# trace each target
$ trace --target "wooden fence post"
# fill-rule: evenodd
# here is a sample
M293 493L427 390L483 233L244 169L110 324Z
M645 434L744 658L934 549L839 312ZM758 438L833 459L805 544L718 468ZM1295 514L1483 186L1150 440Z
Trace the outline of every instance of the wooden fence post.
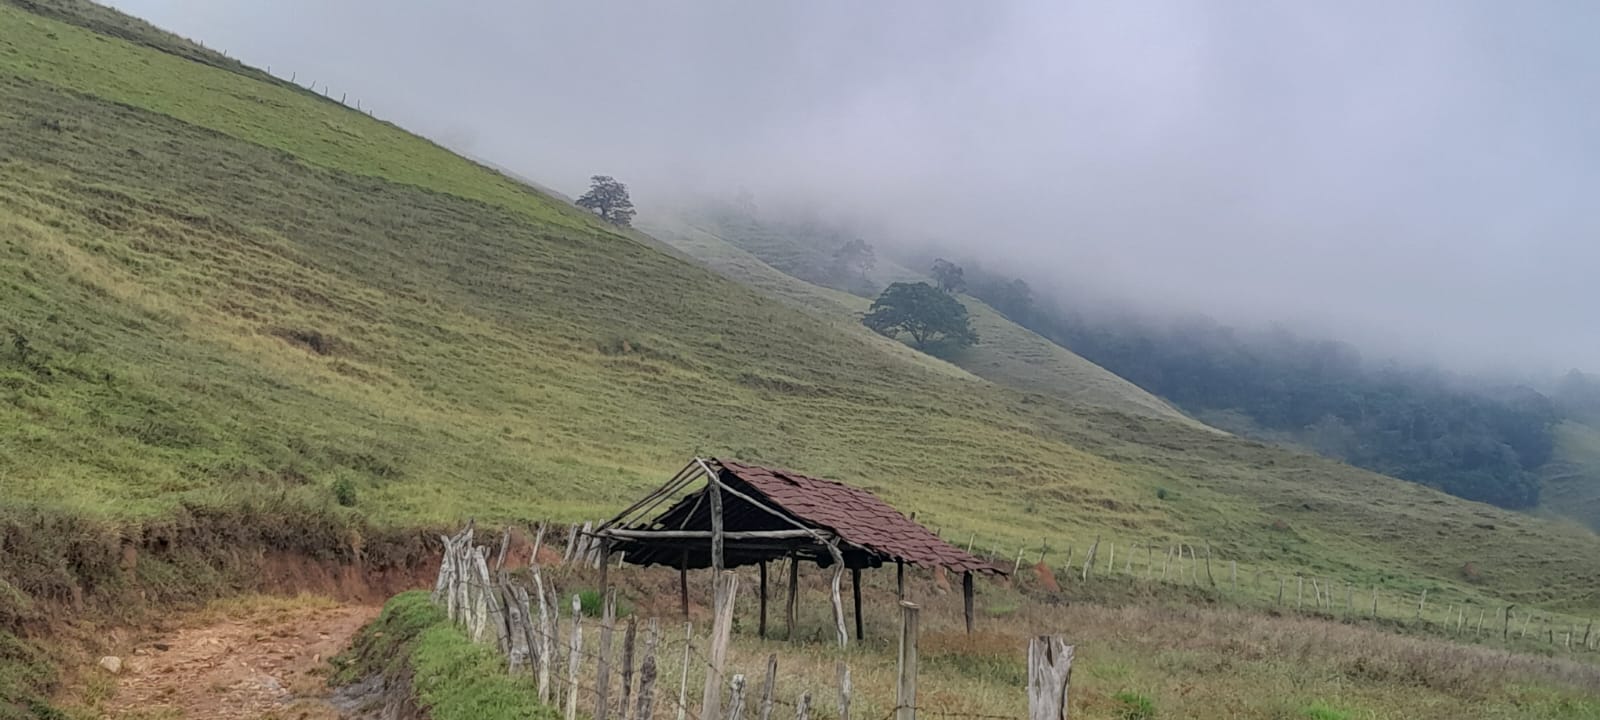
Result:
M1031 639L1028 654L1028 684L1029 720L1065 720L1068 716L1068 702L1071 667L1075 649L1056 636L1039 636Z
M633 715L633 720L653 720L654 690L658 672L656 657L660 636L660 628L657 618L651 618L647 627L643 655L640 665L639 687L636 704Z
M1285 589L1283 576L1279 573L1278 578L1279 581L1278 586L1277 599L1276 603L1280 608L1284 603L1284 589Z
M1095 540L1086 556L1082 571L1082 581L1087 581L1096 557L1100 539L1098 534Z
M1421 620L1425 605L1427 596L1427 588L1424 588L1420 597L1416 618L1417 620Z
M615 622L615 609L616 591L612 590L604 594L598 649L598 661L596 681L596 708L593 720L606 720L609 712L609 700L612 640Z
M680 689L677 703L676 720L686 720L687 710L687 685L688 673L691 657L691 649L693 637L693 627L691 622L684 622L685 636L684 649L682 655L682 661L680 681Z
M1211 587L1215 587L1216 585L1214 577L1212 574L1211 557L1211 548L1208 540L1206 546L1207 554L1205 558L1205 568L1207 573L1208 583Z
M768 612L768 569L766 559L758 562L758 588L759 606L758 637L764 640L767 636Z
M913 603L903 601L900 603L902 619L898 663L897 698L895 712L895 720L916 720L916 683L918 671L918 658L919 606Z
M537 653L538 657L537 677L539 702L548 704L550 700L550 671L554 661L555 646L552 637L551 620L546 597L541 569L535 566L532 572L537 592L537 600L539 604Z
M745 676L741 674L734 674L731 679L730 684L729 702L726 716L726 720L743 720L744 714Z
M837 662L836 667L838 683L838 720L850 720L852 693L850 669L843 660Z
M796 720L810 720L810 709L812 698L810 691L804 691L801 695L796 705Z
M1376 584L1372 585L1372 593L1371 614L1372 618L1376 619L1378 615L1378 600L1379 596Z
M758 713L759 720L770 720L774 702L774 695L776 678L777 658L775 652L768 655L765 679L762 691L762 697Z
M707 673L700 717L707 720L721 716L721 691L737 590L737 576L730 570L721 573L716 592L716 613L712 629L710 653L710 666Z
M1106 572L1108 576L1114 574L1115 566L1115 544L1112 540L1108 545L1108 562L1106 568Z
M620 718L626 719L630 705L633 682L635 645L637 629L636 617L629 616L624 634L621 675L621 690L618 714Z
M1303 594L1304 580L1303 576L1297 574L1297 586L1296 607L1297 611L1302 609L1303 605Z
M568 664L567 693L565 711L565 720L576 720L579 674L581 657L582 635L581 621L582 617L581 600L579 596L574 594L571 602L573 623Z
M569 525L567 540L562 557L562 564L565 565L569 564L575 552L577 537L577 525Z

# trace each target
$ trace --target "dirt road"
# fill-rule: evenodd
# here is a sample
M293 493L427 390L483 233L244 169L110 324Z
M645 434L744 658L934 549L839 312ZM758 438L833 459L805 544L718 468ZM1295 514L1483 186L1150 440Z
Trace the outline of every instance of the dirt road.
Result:
M133 720L172 720L280 718L284 720L328 720L342 717L330 701L326 680L327 659L346 647L358 629L376 616L381 608L370 605L340 605L324 600L263 600L176 620L175 629L136 641L131 653L123 657L114 692L98 706L102 717Z

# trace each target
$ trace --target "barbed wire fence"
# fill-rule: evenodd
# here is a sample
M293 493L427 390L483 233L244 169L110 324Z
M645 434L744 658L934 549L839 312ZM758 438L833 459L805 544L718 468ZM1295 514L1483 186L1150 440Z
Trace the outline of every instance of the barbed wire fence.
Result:
M557 709L566 720L576 720L581 710L595 720L771 720L779 715L808 720L814 715L844 720L914 720L918 715L951 720L1010 720L1015 717L917 702L919 605L900 602L901 621L893 704L885 709L858 705L849 663L838 659L830 688L820 681L785 698L778 682L778 653L767 654L763 674L747 675L730 667L727 654L739 577L729 570L716 577L714 610L709 635L697 637L693 623L685 622L681 638L665 639L660 619L629 617L619 630L616 590L604 594L597 627L586 621L582 595L572 594L567 618L561 618L562 597L537 561L544 528L535 540L526 582L504 569L509 535L504 534L494 563L489 546L474 544L475 528L470 524L455 536L443 537L444 551L432 598L474 642L493 644L507 657L507 672L532 676L539 700ZM1057 636L1032 637L1027 653L1029 720L1064 720L1074 648ZM588 565L580 533L570 532L565 558ZM696 680L701 696L697 704L692 697Z

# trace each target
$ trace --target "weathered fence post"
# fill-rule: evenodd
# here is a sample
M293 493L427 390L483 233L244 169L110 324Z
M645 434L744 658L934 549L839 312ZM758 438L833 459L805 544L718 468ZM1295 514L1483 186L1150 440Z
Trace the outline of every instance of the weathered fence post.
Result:
M676 720L685 720L687 715L687 688L688 672L691 656L691 647L693 636L692 622L685 622L685 637L680 680L680 689L677 703Z
M1206 546L1207 554L1205 558L1205 567L1207 574L1208 584L1212 587L1217 586L1212 572L1211 561L1211 548L1208 540Z
M537 672L538 694L541 703L548 703L550 699L550 671L554 661L555 645L552 632L552 622L547 605L541 569L534 567L533 572L539 606L538 643L538 665Z
M616 590L611 590L604 594L598 649L598 662L596 680L596 708L593 720L606 720L609 710L609 703L612 639L615 621L615 610Z
M634 659L637 628L636 618L630 615L624 632L621 674L621 691L618 712L620 718L626 719L630 705L634 670Z
M1066 720L1068 716L1068 700L1071 668L1075 647L1066 644L1059 636L1037 636L1030 640L1028 655L1028 682L1029 720Z
M1082 581L1087 581L1095 560L1100 540L1099 534L1095 540L1086 556L1083 567L1082 574Z
M796 705L796 720L810 720L810 709L812 697L810 691L804 691L801 695Z
M852 692L850 671L848 665L842 660L837 662L836 669L838 684L838 720L850 720L851 700Z
M702 707L699 717L706 720L721 716L721 692L738 582L734 572L723 570L717 583L715 603L716 615L713 621L708 669L703 695Z
M774 701L777 661L776 653L771 653L768 657L764 684L762 690L762 697L758 712L758 720L770 720Z
M1421 620L1424 611L1427 595L1427 589L1425 587L1420 596L1416 617L1417 620Z
M1376 619L1378 615L1378 600L1379 596L1376 584L1372 585L1372 595L1371 614L1372 618Z
M655 686L658 672L656 657L660 636L660 628L657 618L651 618L647 626L643 653L640 665L638 694L632 720L652 720L653 716Z
M565 720L576 720L579 674L581 657L582 635L581 621L582 617L581 598L575 594L571 603L573 623L568 665L567 692L565 711Z
M898 676L895 715L896 720L916 720L916 686L918 667L919 605L903 601L900 603L902 619L898 661Z
M743 720L744 710L745 676L741 674L734 674L731 679L730 684L729 702L726 716L726 720ZM712 716L701 714L703 718Z

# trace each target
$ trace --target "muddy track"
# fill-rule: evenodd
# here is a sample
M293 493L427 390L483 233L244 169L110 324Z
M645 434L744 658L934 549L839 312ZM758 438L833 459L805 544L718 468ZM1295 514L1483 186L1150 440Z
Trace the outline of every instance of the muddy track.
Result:
M113 692L100 707L102 717L135 720L241 719L271 718L321 720L349 717L327 686L328 659L345 648L359 628L378 615L378 605L336 605L329 603L298 603L265 608L244 609L177 620L175 629L141 640L124 660Z

